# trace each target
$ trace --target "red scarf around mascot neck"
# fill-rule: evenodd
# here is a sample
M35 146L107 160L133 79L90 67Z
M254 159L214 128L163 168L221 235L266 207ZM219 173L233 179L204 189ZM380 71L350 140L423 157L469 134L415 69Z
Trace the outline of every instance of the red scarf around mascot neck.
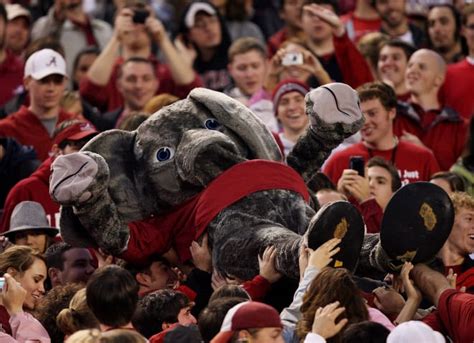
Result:
M225 171L210 183L203 191L175 209L170 213L143 221L129 224L130 238L127 249L121 257L130 262L143 263L147 256L157 253L164 253L173 246L182 262L192 258L189 249L192 242L201 236L211 221L224 209L243 198L255 192L274 189L282 189L297 192L303 197L305 201L309 203L309 194L302 178L297 172L283 163L265 160L250 160L238 164Z

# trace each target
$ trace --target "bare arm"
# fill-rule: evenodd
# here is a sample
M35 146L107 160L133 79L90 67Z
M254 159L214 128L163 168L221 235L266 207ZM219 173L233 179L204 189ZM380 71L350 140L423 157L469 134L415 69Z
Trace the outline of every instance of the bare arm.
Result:
M441 294L447 289L452 289L448 280L440 273L433 270L427 266L422 264L417 264L411 272L411 276L415 283L424 295L428 297L432 302L436 306L438 306L438 302Z

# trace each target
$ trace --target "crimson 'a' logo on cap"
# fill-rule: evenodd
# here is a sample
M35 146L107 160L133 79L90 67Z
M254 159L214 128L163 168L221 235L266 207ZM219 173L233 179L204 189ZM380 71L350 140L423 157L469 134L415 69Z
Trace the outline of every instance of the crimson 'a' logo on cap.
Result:
M50 66L55 65L53 66L57 67L56 58L55 56L51 57L51 60L45 65L49 67Z

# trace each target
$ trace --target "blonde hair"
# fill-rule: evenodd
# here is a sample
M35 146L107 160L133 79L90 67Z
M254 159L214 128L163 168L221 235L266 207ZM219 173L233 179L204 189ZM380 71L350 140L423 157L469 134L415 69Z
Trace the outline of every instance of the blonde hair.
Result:
M143 111L147 113L152 114L156 112L162 108L171 104L172 104L180 99L179 98L173 95L167 93L163 93L155 96L149 100L145 106Z
M455 211L455 213L457 213L462 209L474 210L474 198L470 195L468 193L462 192L455 192L450 195L450 197L453 203Z
M90 329L78 331L68 338L65 342L68 343L119 343L123 342L132 343L144 343L148 342L145 337L134 331L123 329L116 329L109 331L105 332L101 332L96 329Z
M64 309L57 315L56 322L59 329L66 335L70 335L79 330L99 327L99 323L90 309L87 304L86 293L86 289L82 288L74 295L69 304L69 307Z
M42 261L46 264L46 262L42 254L36 250L28 246L15 245L9 248L0 254L0 272L5 273L7 272L8 268L12 268L16 270L21 275L32 266L36 259L40 259Z

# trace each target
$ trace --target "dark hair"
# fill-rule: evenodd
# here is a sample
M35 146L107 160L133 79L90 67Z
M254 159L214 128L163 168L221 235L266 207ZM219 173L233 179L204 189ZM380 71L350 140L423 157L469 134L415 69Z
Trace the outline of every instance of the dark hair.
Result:
M383 107L388 111L396 108L397 104L397 97L395 92L392 87L384 83L380 82L369 82L371 83L366 83L359 87L357 90L359 96L360 102L364 102L368 100L379 99Z
M456 8L456 7L450 4L446 3L442 3L440 4L436 4L432 6L430 6L429 11L427 15L427 17L432 10L436 8L444 7L449 9L455 21L455 41L459 41L461 38L461 16L459 12ZM427 34L428 43L431 48L432 46L432 42L429 34ZM429 21L427 18L426 23L425 32L429 33L428 32L429 26Z
M43 326L47 331L51 339L51 342L63 342L65 336L57 324L57 316L62 310L68 307L69 303L73 297L83 286L79 284L72 283L65 285L59 285L50 290L40 301L34 312L34 316Z
M452 172L445 171L441 171L434 174L430 177L430 181L436 179L440 179L444 180L448 183L450 187L453 192L465 192L465 185L463 179L458 175Z
M134 277L139 273L150 273L150 269L151 265L155 262L160 262L170 267L170 264L168 260L162 256L158 254L154 254L152 255L146 259L146 261L140 264L136 264L128 262L124 262L121 266L125 269L129 271Z
M347 327L342 335L342 343L385 343L387 337L391 331L381 324L376 322L368 321L364 321L358 323L352 324Z
M296 331L299 338L303 338L311 331L316 311L319 307L323 307L336 301L340 301L340 306L345 307L344 313L339 317L338 321L342 318L347 318L349 323L355 323L365 321L369 319L369 315L365 301L361 294L350 273L347 269L341 268L324 267L321 271L314 279L308 288L303 298L303 302L301 308L301 318L297 325ZM341 332L327 342L335 341L339 341L341 336L344 331Z
M206 343L211 341L219 332L221 328L222 324L227 313L231 308L240 303L248 301L248 298L232 297L224 297L226 298L221 298L210 301L207 307L203 309L199 316L198 323L199 330L201 333L203 339Z
M162 289L147 295L141 299L138 303L136 311L132 321L135 328L143 335L148 338L162 331L162 324L164 323L173 324L178 322L178 315L181 310L191 305L191 303L187 296L180 292L169 289Z
M63 256L65 252L73 248L72 246L64 242L58 242L53 244L45 251L45 255L46 263L48 268L56 268L63 271L64 265L64 260Z
M94 314L100 323L116 328L124 325L130 322L136 307L138 300L138 293L139 287L133 276L127 270L115 265L110 265L96 270L89 280L86 290L87 304Z
M367 168L373 167L375 166L383 168L388 171L391 176L391 186L392 192L394 192L398 190L402 185L400 177L398 171L394 165L390 162L379 156L376 156L372 158L367 162Z
M131 63L142 63L147 64L152 68L153 72L154 73L152 73L155 78L159 78L158 77L155 73L155 66L154 62L147 58L134 56L136 57L131 57L126 60L121 64L117 70L117 80L118 78L119 80L123 73L123 69L126 64Z
M3 20L5 24L6 24L8 20L7 18L7 14L5 6L3 3L0 3L0 16Z
M247 300L251 300L251 298L249 294L239 285L225 284L214 291L209 300L209 303L221 298L231 297L246 298Z
M379 50L379 54L378 54L380 57L380 52L384 47L389 46L387 47L399 48L403 51L406 57L407 61L409 60L411 56L417 49L412 45L406 42L399 39L391 39L386 42L382 43Z
M303 6L309 4L328 5L330 5L333 9L336 14L339 14L339 10L338 1L334 0L305 0Z
M93 54L97 56L100 55L101 52L99 48L95 46L90 46L81 50L76 56L73 63L73 71L75 71L82 56L90 54Z

